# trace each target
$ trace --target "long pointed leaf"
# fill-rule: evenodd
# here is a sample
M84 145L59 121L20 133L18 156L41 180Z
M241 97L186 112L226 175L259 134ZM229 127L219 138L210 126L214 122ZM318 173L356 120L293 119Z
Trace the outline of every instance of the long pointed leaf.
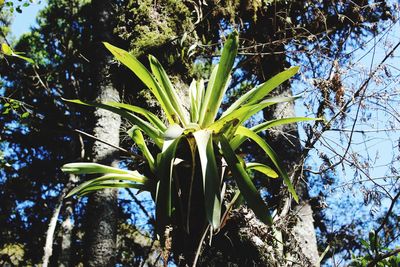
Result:
M164 142L163 151L159 154L158 169L157 167L159 182L156 197L156 208L157 230L162 235L165 227L169 222L172 212L172 191L173 169L173 164L175 157L176 149L182 137L179 137L174 140L167 140Z
M299 68L300 67L296 66L288 69L276 75L267 81L260 85L254 88L243 95L237 100L225 111L221 117L223 117L228 114L242 105L247 104L251 104L256 103L262 100L266 96L274 89L287 80L292 77L298 72Z
M110 44L106 42L103 43L106 47L115 57L119 61L134 72L139 79L149 88L158 101L165 112L170 123L178 122L178 115L169 100L168 96L165 91L156 81L152 74L132 55L126 51Z
M246 170L254 170L264 174L265 175L271 178L278 178L279 176L272 168L264 164L253 162L251 163L247 163L246 166Z
M227 122L234 120L239 120L239 125L244 123L245 121L258 112L269 106L279 103L292 101L296 99L300 98L300 96L294 96L290 97L277 97L271 98L264 100L257 104L247 105L233 111L217 121L211 124L208 128L218 132Z
M127 133L133 140L137 145L142 152L144 157L146 158L149 165L150 170L154 173L155 171L155 165L154 158L150 152L147 146L144 138L139 127L135 126L134 126L129 130L128 129Z
M199 107L197 99L198 97L197 87L196 83L197 84L196 80L193 79L193 80L190 85L189 89L190 101L191 107L190 105L190 110L191 122L193 123L197 123L199 118Z
M204 120L210 99L211 95L211 90L212 92L215 83L219 65L218 64L213 67L207 86L206 92L210 92L209 94L205 93L203 100L203 101L200 102L200 106L198 107L200 112L199 115L199 119L198 121L200 125Z
M202 106L201 111L201 115L200 122L201 126L206 127L214 121L218 111L227 87L230 75L231 70L233 66L235 58L237 54L238 44L238 33L235 31L229 35L224 45L222 52L221 59L219 63L218 68L214 82L211 90L207 89L205 99Z
M165 125L156 115L149 111L143 108L136 106L123 103L115 102L107 102L104 104L114 107L122 108L123 109L131 112L140 114L144 116L147 120L162 132L166 130L167 128Z
M270 215L267 207L250 178L243 166L238 159L236 155L230 146L228 141L225 136L222 135L220 138L221 149L224 157L240 191L249 206L254 212L259 219L265 223L271 225L272 223L272 219Z
M298 202L298 197L292 184L284 168L282 168L280 163L276 154L270 146L258 135L254 132L249 129L242 126L240 126L237 130L237 134L245 136L251 139L259 145L269 157L275 166L282 177L289 191L293 197L296 202Z
M212 139L212 131L205 130L201 130L193 133L197 146L199 154L202 172L203 182L203 186L205 201L205 206L207 218L213 229L218 229L220 225L221 213L221 193L220 186L221 180L218 171L214 151Z
M168 99L171 103L178 115L180 120L185 127L188 122L188 119L181 103L182 102L177 99L179 99L173 86L166 72L160 63L155 57L150 55L149 60L152 72L161 86L162 86L168 97Z
M100 103L96 103L84 102L80 100L72 100L64 99L64 101L83 105L92 106L100 108L105 109L114 113L118 114L129 121L133 124L136 125L152 139L159 148L162 148L163 141L162 138L163 134L160 130L155 127L150 123L131 113L123 109L105 104Z
M259 124L249 129L256 133L261 132L270 128L273 127L299 122L305 121L320 120L320 119L301 117L293 117L289 118L285 118L268 121ZM230 142L230 143L234 150L236 150L247 138L246 136L238 135L236 135Z
M139 175L127 174L117 174L109 173L111 174L106 174L97 178L93 179L92 179L81 184L70 191L66 197L69 197L76 194L80 194L80 192L91 186L101 182L117 180L117 181L122 180L126 181L130 181L143 184L144 183L148 180L144 176L137 173Z
M94 173L101 174L119 174L136 175L140 175L139 173L135 171L125 170L104 165L96 163L88 162L78 162L74 163L69 163L62 166L61 169L64 172L74 174L96 174Z
M117 181L103 181L89 186L83 190L78 193L78 197L81 197L86 195L94 191L100 190L108 188L132 188L137 189L143 191L147 191L147 188L142 184L129 183L125 182Z

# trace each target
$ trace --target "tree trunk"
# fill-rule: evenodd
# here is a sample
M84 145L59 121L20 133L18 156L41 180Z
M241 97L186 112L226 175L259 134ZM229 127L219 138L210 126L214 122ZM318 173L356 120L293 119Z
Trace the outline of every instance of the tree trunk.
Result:
M297 205L291 199L287 198L288 194L282 195L282 191L280 185L272 185L272 188L279 190L273 193L278 196L276 205L280 207L281 220L285 220L292 226L286 235L288 245L286 254L288 259L288 266L291 259L298 263L302 262L308 266L319 266L319 256L314 225L313 212L310 204L306 178L303 177L302 169L303 161L301 144L297 124L290 124L276 127L268 132L268 141L280 157L295 187L300 200ZM293 101L286 103L280 103L265 111L264 116L265 120L277 119L291 117L295 117L295 105ZM269 71L268 76L274 75L282 71L285 63L285 57L277 56L263 62L263 71ZM273 91L272 96L293 96L290 85L286 83ZM294 224L289 223L294 220Z
M89 198L86 215L86 225L85 240L86 238L85 266L114 266L116 257L117 217L117 199L118 191L115 189L105 189L92 194ZM93 37L92 50L88 51L93 69L92 75L94 91L97 93L97 102L115 101L117 102L121 99L119 93L114 87L110 77L110 60L111 58L102 44L103 41L113 42L112 34L113 26L110 21L112 21L112 7L110 2L99 0L93 0L91 4L90 15L91 23L93 26ZM118 146L120 141L119 134L121 123L120 116L102 109L96 109L94 114L95 120L95 124L93 134L96 138L104 140L113 145ZM101 142L96 141L93 145L92 150L92 161L107 165L117 166L118 150Z
M117 223L117 197L118 191L115 189L106 189L97 192L90 196L87 208L87 224L86 237L87 243L86 260L87 266L115 266ZM97 121L94 130L94 136L100 139L105 140L114 145L119 145L119 132L121 120L119 116L105 110L97 109L95 115ZM114 148L97 141L93 145L92 154L93 152L93 161L108 165L117 165L116 159L118 155L118 151ZM108 101L119 101L119 92L110 84L104 84L100 86L99 95L97 101L101 102Z

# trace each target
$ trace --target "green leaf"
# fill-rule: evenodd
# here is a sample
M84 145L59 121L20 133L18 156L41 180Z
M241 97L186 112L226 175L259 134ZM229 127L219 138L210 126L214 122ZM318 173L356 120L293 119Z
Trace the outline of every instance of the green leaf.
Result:
M156 78L159 83L163 88L166 93L167 96L173 107L178 114L179 118L181 122L185 127L188 122L188 118L186 117L184 109L181 103L182 102L177 99L179 99L173 86L166 72L158 60L154 57L150 55L149 60L151 68L153 74Z
M280 163L276 154L273 150L261 137L251 130L246 128L242 126L240 126L237 130L237 134L245 136L251 139L259 145L269 157L277 169L279 173L282 177L289 191L297 203L299 200L294 188L284 168L282 168Z
M206 215L209 222L213 229L218 229L220 225L221 215L221 191L220 189L221 179L219 175L214 152L212 137L212 131L206 130L201 130L193 133L197 146L201 165L203 181L203 185Z
M114 107L122 108L123 109L131 112L140 114L144 116L147 120L155 126L161 131L164 132L167 128L165 125L156 115L149 111L143 108L136 106L123 103L115 102L107 102L104 104Z
M86 162L79 162L75 163L69 163L62 166L61 169L64 172L75 174L96 174L94 173L103 174L119 174L136 175L140 176L140 174L136 171L125 170L108 166L96 163Z
M243 95L237 100L226 110L222 116L228 114L242 105L247 104L252 104L257 103L263 99L266 96L274 89L287 80L292 77L298 72L299 68L300 67L296 66L288 69L276 75L267 81L260 85L254 88Z
M154 159L147 146L144 138L139 127L135 125L131 129L127 131L128 136L129 135L139 148L143 154L144 157L146 158L149 165L150 170L154 173L155 171L155 165Z
M100 181L101 182L117 180L130 181L138 183L143 184L146 182L147 178L137 172L134 175L132 171L130 174L123 174L109 173L94 179L92 179L81 184L70 191L66 197L70 197L76 194L81 194L81 192L94 185L99 186Z
M156 212L157 230L160 235L163 235L164 227L169 223L172 212L172 192L173 168L173 164L175 157L176 149L182 137L178 137L177 139L173 140L165 140L162 151L158 157L157 175L159 179L156 194Z
M171 101L168 96L164 89L158 84L152 74L132 55L126 51L110 44L106 42L103 43L109 51L114 55L117 60L133 71L136 75L151 91L158 101L165 112L170 123L177 123L178 115L172 105Z
M272 224L272 219L270 215L267 207L265 203L262 199L256 188L252 182L251 179L229 144L229 143L225 136L221 135L220 138L221 149L224 157L240 191L249 206L254 212L259 219L263 222L270 225Z
M5 43L2 43L2 44L1 48L3 53L8 56L12 56L13 52L11 48Z
M129 183L118 181L106 181L98 183L89 186L83 190L79 192L78 197L81 197L86 195L94 191L96 191L108 188L132 188L137 189L143 191L147 191L147 188L143 185L141 184Z
M191 122L196 123L198 122L199 116L199 104L197 100L198 96L197 89L198 91L196 79L195 81L194 78L191 83L189 89L190 101L191 107L190 105L190 110Z
M19 55L24 53L18 52L16 52L11 49L6 43L2 43L1 48L2 51L5 55L10 56L16 57L24 60L32 64L34 64L34 61L30 58Z
M294 117L290 118L285 118L268 121L259 124L249 129L256 133L261 132L270 128L279 126L287 124L305 121L320 120L319 118ZM238 135L236 135L230 142L230 143L234 150L236 150L247 138L246 136Z
M246 170L254 170L262 173L271 178L278 178L279 176L272 168L266 165L259 163L247 163L246 166Z
M23 56L15 54L13 54L13 56L24 60L31 64L32 64L36 63L30 58Z
M97 107L100 108L105 109L114 113L118 114L122 117L126 119L133 124L136 125L152 139L159 148L162 148L163 140L162 141L163 132L162 132L150 123L129 112L124 109L118 108L107 104L97 103L84 102L80 100L74 100L62 99L65 101L78 104Z
M319 118L295 117L291 117L289 118L285 118L277 119L269 121L264 122L257 125L251 128L251 130L257 133L273 127L294 123L306 121L310 121L323 120Z
M213 130L217 132L228 122L234 120L239 120L239 125L243 124L245 121L258 112L269 106L279 103L292 101L299 98L301 96L294 96L290 97L275 97L264 100L257 104L250 105L246 105L240 108L235 110L223 117L218 120L209 126L208 128Z
M24 112L21 116L22 119L24 119L28 117L29 117L30 113L28 112Z
M212 87L207 87L205 98L201 108L200 125L207 128L210 124L214 121L227 88L230 77L230 73L234 63L235 58L237 54L238 44L238 33L235 31L229 35L223 47L222 52L221 58L216 72L210 81L212 81Z

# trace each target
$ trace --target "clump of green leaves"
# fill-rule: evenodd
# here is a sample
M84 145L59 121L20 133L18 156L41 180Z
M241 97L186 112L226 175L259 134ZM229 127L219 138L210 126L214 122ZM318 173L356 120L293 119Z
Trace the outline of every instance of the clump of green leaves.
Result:
M14 10L19 13L22 13L22 8L25 8L30 6L30 5L35 3L35 0L28 0L22 1L24 0L18 0L18 2L14 1L10 1L0 0L0 10L4 5L12 14L14 11ZM40 4L40 1L39 2Z
M82 174L98 174L102 176L83 183L68 194L84 195L94 190L118 187L131 187L150 191L155 200L157 229L162 233L166 225L171 224L171 219L177 211L178 192L185 189L180 187L176 171L182 162L192 169L190 180L200 176L202 188L189 188L188 191L197 190L203 191L206 218L215 231L220 227L226 181L233 177L243 198L261 221L271 224L272 220L267 206L258 192L249 173L255 170L270 178L282 178L294 200L298 202L298 197L286 172L282 167L277 155L258 133L274 126L312 119L302 117L290 118L264 122L249 129L243 125L252 116L266 107L283 102L292 101L299 97L279 97L265 98L271 91L297 73L300 67L292 67L282 72L239 97L222 115L218 116L219 109L230 80L230 75L238 49L238 33L232 32L225 42L219 64L215 66L206 86L203 80L193 80L190 86L190 109L188 113L182 104L172 83L158 60L150 55L149 59L151 71L145 68L136 58L126 51L105 42L106 48L114 55L117 60L133 71L138 78L148 87L167 116L167 125L154 114L140 107L117 102L97 103L83 102L79 100L67 100L75 103L102 108L118 114L129 121L134 126L127 132L141 152L150 172L146 176L136 171L127 171L91 163L73 163L64 165L62 170L69 173ZM256 143L270 159L273 164L273 168L264 164L255 162L247 162L234 152L248 139ZM152 154L145 140L145 136L151 140L157 148L157 152ZM189 146L189 153L185 155L178 154L183 146ZM196 170L202 173L196 176ZM192 194L185 192L186 196Z
M400 266L400 255L396 250L392 250L384 246L381 241L379 237L375 231L371 231L369 234L368 240L361 239L360 241L363 247L366 252L366 254L362 256L352 256L352 263L348 266L359 267L368 267L372 266L383 267L396 267Z

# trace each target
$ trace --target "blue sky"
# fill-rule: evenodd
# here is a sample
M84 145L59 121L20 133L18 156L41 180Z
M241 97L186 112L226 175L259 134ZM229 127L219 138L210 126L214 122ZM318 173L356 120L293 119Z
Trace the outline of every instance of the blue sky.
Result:
M29 32L30 28L36 24L36 20L35 19L39 11L44 8L48 1L44 0L34 0L32 4L31 4L27 7L22 7L22 13L14 12L14 16L13 21L11 26L12 34L13 36L17 38L23 34L24 33ZM21 5L21 3L24 3L17 0L13 0L14 5Z

